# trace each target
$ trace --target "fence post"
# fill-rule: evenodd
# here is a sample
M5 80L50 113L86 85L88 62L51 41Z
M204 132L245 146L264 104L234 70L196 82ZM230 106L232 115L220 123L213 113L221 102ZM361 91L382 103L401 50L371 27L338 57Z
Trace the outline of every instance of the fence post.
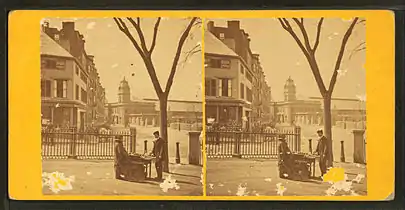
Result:
M199 160L200 162L201 148L200 141L199 139L201 132L191 131L189 133L189 151L188 156L189 164L194 165L200 165Z
M130 142L130 149L131 153L136 153L136 128L130 128L130 137L131 135Z
M341 155L340 160L341 162L345 162L345 158L344 147L344 141L341 141Z
M297 142L297 148L296 146L297 152L301 152L301 130L300 126L296 126L295 129L297 139L296 144Z
M76 149L76 145L77 141L76 143L77 138L75 137L79 134L78 133L77 129L73 129L72 132L72 139L70 141L70 152L68 158L73 159L77 159Z
M312 153L312 139L308 139L309 145L309 153Z
M148 152L147 148L147 144L148 140L144 140L144 154L147 154Z
M180 164L180 155L179 146L179 142L176 142L176 164Z
M364 150L365 152L364 135L363 137L365 130L353 130L354 140L354 150L353 157L354 163L358 163L363 164L365 163Z
M240 152L241 136L241 132L235 132L234 135L234 154L232 156L234 157L241 158L242 156Z

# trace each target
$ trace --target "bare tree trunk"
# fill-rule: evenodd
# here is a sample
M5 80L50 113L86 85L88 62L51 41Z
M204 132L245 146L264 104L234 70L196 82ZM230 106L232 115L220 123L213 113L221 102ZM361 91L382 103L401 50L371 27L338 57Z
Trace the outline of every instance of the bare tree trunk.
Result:
M166 97L164 93L162 97L161 95L159 98L160 104L160 122L161 122L160 126L160 130L161 136L164 140L165 144L164 151L164 160L163 171L169 173L169 168L168 141L168 136L167 113L167 95Z
M328 154L327 161L327 167L332 167L333 165L333 157L332 130L332 126L331 107L331 96L328 94L326 94L323 99L324 101L323 105L324 115L324 132L327 139L327 150Z

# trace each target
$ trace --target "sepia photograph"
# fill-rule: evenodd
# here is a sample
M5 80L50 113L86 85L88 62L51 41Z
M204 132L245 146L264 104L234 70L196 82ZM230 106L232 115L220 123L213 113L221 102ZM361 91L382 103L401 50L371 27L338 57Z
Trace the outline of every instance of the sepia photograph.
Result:
M204 24L205 100L205 112L207 168L206 191L208 196L350 196L367 195L366 150L366 80L365 72L366 32L366 18L354 17L350 19L334 18L297 18L273 18L205 19Z
M151 18L129 17L71 18L43 18L40 24L41 96L42 194L47 195L124 195L147 196L203 196L203 190L203 138L202 129L203 109L202 76L203 56L201 52L202 20L196 17L184 18L167 18L163 17Z

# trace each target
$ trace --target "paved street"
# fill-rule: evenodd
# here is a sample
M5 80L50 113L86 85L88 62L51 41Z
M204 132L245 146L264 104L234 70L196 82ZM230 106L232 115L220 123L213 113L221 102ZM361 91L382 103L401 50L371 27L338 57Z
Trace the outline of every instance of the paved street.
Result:
M317 196L326 195L326 191L331 185L318 180L303 182L280 179L278 175L277 161L268 159L264 160L259 160L239 159L233 158L231 159L209 159L207 163L207 196L232 196L237 194L239 185L246 186L246 190L247 194L252 196L259 195L273 196L277 195L277 188L276 184L280 183L287 188L283 196L293 196L297 195L306 196ZM333 167L343 167L348 176L348 180L352 180L359 174L367 175L365 166L347 163L335 163ZM353 183L353 188L356 193L360 195L366 194L367 182L366 177L359 183ZM319 167L317 162L316 176L319 176Z
M58 194L67 195L151 195L190 196L202 195L203 191L201 181L201 174L202 168L198 166L170 164L171 173L171 178L176 180L176 182L180 188L178 190L170 189L164 193L158 183L153 181L147 181L144 183L139 183L116 180L114 177L114 172L113 161L96 161L74 160L43 160L43 172L51 173L56 171L64 173L65 177L75 176L75 180L72 184L73 190L61 191ZM43 187L43 194L54 194L47 187ZM154 169L152 165L152 177L156 176ZM164 178L166 178L169 174L164 173Z

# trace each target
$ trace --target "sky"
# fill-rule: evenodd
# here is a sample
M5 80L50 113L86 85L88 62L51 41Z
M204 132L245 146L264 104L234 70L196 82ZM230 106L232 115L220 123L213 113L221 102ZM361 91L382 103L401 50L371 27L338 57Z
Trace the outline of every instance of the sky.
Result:
M255 53L260 54L260 60L268 83L271 87L273 100L281 102L284 98L283 94L285 82L290 75L296 84L297 94L298 98L315 97L321 97L320 93L307 61L303 53L289 33L282 28L278 20L273 18L261 19L253 18L255 19L244 18L246 19L209 19L214 21L215 26L221 26L226 27L226 20L239 20L242 29L249 34L251 41L251 50ZM357 24L348 42L342 64L340 69L342 73L338 79L333 93L333 97L340 98L356 98L360 96L364 97L366 92L365 71L364 67L365 61L365 50L357 52L350 57L353 49L366 39L365 34L365 24ZM325 18L321 32L321 37L316 56L320 70L322 76L326 87L328 87L343 36L350 24L350 20L345 20L338 18ZM304 20L306 29L309 35L312 47L316 36L316 28L319 19L307 19ZM302 35L298 29L293 27L300 39ZM291 25L295 25L294 21L290 20Z
M121 80L125 77L130 86L132 98L157 98L156 94L149 76L142 60L138 53L129 40L119 29L112 18L47 18L51 27L55 27L61 29L63 21L74 21L76 30L83 34L85 39L85 47L87 54L94 55L95 63L99 73L102 85L105 87L108 102L116 102L118 99L118 87ZM202 97L201 83L202 79L201 71L202 67L202 53L197 53L192 56L185 62L184 55L201 42L201 28L195 27L191 30L191 34L184 45L183 51L171 90L169 95L169 99L201 101ZM182 33L190 21L189 19L173 18L162 18L159 29L155 49L152 56L157 75L161 84L162 89L164 90L170 71L178 42ZM150 48L153 35L153 29L156 19L154 18L142 18L141 23L148 49ZM127 21L127 26L136 33L132 25Z

